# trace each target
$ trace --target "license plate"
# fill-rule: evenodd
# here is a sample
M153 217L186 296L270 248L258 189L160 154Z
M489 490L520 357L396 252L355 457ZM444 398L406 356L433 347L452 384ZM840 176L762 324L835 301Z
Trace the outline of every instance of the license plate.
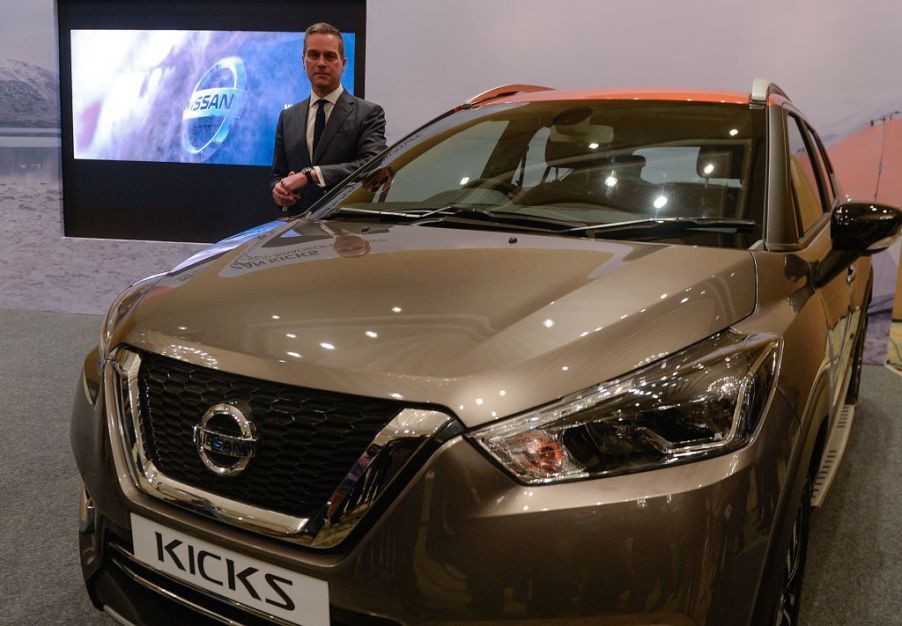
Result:
M326 582L255 559L179 532L133 514L131 518L135 557L149 567L200 588L300 626L329 626L329 594Z

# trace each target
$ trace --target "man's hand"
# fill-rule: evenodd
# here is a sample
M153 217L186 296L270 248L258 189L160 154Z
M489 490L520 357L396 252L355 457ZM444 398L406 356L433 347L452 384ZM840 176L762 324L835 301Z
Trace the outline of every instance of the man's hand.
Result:
M306 185L306 177L302 174L298 174L291 170L289 175L280 180L272 189L273 198L276 203L283 208L293 206L300 198L298 191Z
M288 176L282 179L281 183L290 191L296 193L305 187L308 183L307 177L303 172L297 173L291 171Z

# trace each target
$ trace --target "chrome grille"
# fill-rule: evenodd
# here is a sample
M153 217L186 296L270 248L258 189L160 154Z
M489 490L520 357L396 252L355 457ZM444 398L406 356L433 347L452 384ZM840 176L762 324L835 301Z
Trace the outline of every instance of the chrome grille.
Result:
M117 349L104 367L104 389L111 436L122 445L112 448L121 481L127 480L121 471L126 469L135 485L146 494L239 527L315 548L332 548L345 541L405 470L414 471L439 445L462 432L462 425L444 411L403 406L397 402L307 389L225 373L124 347ZM244 467L240 477L220 475L218 461L210 469L199 470L198 461L207 468L218 441L249 441L221 432L221 439L202 439L205 460L195 459L194 435L207 427L195 422L219 418L221 407L234 407L241 418L233 425L256 442L247 457L257 469L252 475ZM366 438L372 437L351 464L347 461ZM270 442L261 450L259 421ZM275 509L269 496L294 508ZM216 394L215 405L200 413L211 402L209 394ZM252 427L246 414L257 410ZM228 427L228 419L214 427ZM336 475L342 478L330 486Z
M146 454L162 473L181 482L230 499L294 517L311 517L324 507L330 496L374 438L404 407L399 402L301 388L217 371L148 353L140 353L141 363L138 379L141 407L141 428ZM214 476L201 462L193 443L192 430L206 409L215 403L240 400L250 405L259 436L256 456L245 471L235 477Z

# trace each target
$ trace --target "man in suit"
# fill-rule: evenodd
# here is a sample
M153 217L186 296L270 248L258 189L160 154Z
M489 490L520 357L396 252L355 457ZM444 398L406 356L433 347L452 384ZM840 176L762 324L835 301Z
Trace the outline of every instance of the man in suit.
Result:
M325 23L317 23L306 29L304 41L304 66L311 85L311 97L282 111L277 124L271 178L273 200L285 211L292 207L300 212L305 211L334 185L386 147L384 112L380 106L350 95L343 89L340 80L346 64L343 41L339 29Z

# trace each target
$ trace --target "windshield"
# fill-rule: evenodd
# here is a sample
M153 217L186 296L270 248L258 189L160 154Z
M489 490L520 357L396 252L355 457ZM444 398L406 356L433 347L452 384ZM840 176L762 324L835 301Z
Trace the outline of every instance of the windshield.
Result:
M394 146L381 159L369 165L354 182L331 196L316 216L348 214L386 220L410 219L429 226L464 227L500 221L507 227L528 221L533 229L589 235L596 230L577 228L643 220L660 220L689 225L687 231L675 234L673 229L644 229L648 239L687 241L703 245L746 247L761 237L763 219L764 113L744 105L679 101L629 101L599 100L490 105L456 112L420 129ZM635 230L598 228L599 237L635 236ZM715 228L739 220L747 226L741 229ZM572 232L560 224L573 224Z

